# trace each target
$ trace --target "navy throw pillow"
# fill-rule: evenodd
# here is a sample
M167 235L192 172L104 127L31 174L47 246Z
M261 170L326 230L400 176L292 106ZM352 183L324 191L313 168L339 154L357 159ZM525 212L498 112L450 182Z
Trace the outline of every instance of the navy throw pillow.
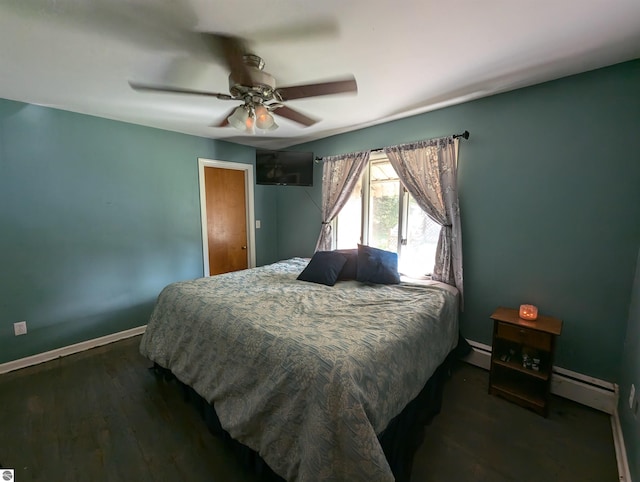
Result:
M341 254L346 257L346 262L341 271L339 275L338 280L355 280L357 277L357 269L358 249L343 249L334 251Z
M357 281L379 284L400 284L400 276L398 272L398 257L396 253L375 248L363 245L358 245L357 272Z
M308 264L296 279L311 282L332 286L335 284L342 269L347 260L345 256L334 251L318 251L313 256Z

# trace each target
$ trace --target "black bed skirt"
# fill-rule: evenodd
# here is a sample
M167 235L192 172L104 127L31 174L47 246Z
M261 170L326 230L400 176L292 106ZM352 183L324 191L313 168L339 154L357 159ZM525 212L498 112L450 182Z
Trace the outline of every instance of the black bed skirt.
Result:
M444 385L450 374L452 363L469 352L470 347L461 336L458 346L438 368L415 399L411 401L399 415L395 417L378 437L388 462L397 482L406 482L410 481L414 454L423 441L425 428L440 411ZM261 480L267 482L282 482L284 479L271 470L258 453L235 440L223 429L213 406L208 403L190 387L179 381L169 370L155 364L153 369L158 377L176 382L182 389L185 399L192 403L198 410L210 431L215 435L226 441L242 464L260 476Z

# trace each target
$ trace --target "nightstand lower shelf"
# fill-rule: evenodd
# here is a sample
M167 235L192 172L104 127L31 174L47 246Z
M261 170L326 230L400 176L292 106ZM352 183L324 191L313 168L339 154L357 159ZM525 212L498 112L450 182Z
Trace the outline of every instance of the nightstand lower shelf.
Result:
M507 386L497 383L493 383L489 391L490 394L497 395L530 409L538 413L546 416L547 412L547 405L546 400L542 397L533 396L532 394L523 392L512 386Z

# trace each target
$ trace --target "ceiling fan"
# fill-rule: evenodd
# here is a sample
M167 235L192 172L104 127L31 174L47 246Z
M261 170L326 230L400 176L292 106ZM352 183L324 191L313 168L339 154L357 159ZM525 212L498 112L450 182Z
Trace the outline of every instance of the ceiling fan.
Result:
M134 82L129 82L130 86L137 91L177 93L212 97L222 100L242 101L241 105L235 108L213 127L222 127L230 125L243 132L254 133L256 128L266 131L278 129L272 114L286 118L306 127L314 124L319 121L285 105L284 102L296 99L344 93L357 93L357 84L355 78L351 76L339 80L300 85L278 87L275 78L264 70L264 62L262 58L248 51L243 40L239 38L225 35L207 33L203 35L218 48L214 49L230 72L229 77L229 94L166 86L153 85Z

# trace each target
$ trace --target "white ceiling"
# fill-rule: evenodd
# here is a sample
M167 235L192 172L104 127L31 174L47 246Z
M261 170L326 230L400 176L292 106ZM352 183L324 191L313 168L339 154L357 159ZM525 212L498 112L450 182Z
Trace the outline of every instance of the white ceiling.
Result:
M425 0L405 1L373 0L0 0L0 97L216 139L225 139L257 147L280 148L589 70L640 57L640 0ZM236 104L226 101L188 95L133 92L128 80L227 93L228 72L185 34L188 30L226 33L251 39L252 50L266 61L265 70L275 76L279 86L309 83L355 75L359 89L357 95L339 95L289 101L286 105L323 121L306 129L278 116L279 130L247 137L230 127L213 128Z

